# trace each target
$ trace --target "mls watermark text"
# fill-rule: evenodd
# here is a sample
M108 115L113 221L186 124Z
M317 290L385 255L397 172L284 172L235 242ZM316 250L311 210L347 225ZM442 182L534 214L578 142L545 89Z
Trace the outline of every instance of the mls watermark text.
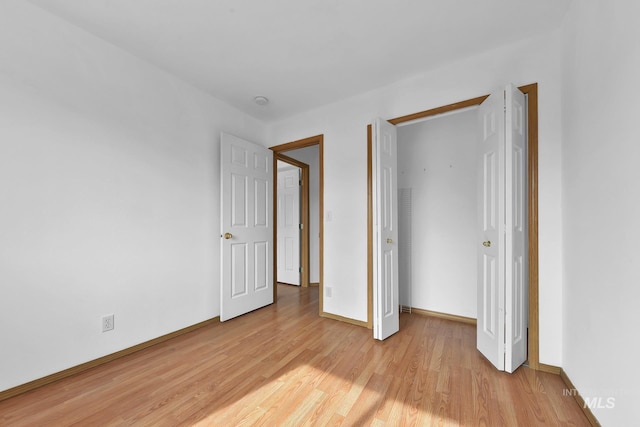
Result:
M576 389L570 388L565 388L562 392L563 396L574 396L572 397L580 396L584 402L583 407L591 409L611 409L615 408L616 400L615 396L610 395L616 393L606 393L609 395L601 395L599 396L595 393L587 397L581 395Z

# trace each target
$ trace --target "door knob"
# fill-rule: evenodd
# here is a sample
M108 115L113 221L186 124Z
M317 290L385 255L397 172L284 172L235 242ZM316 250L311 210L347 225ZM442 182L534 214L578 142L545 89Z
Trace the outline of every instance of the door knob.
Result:
M394 242L393 241L391 238L387 238L386 241L386 243L390 244Z
M483 241L483 246L488 247L492 246L491 245L491 242L489 241L485 241L484 243Z
M229 238L230 240L233 236L232 234L227 232L228 233L225 233L223 237L228 240Z

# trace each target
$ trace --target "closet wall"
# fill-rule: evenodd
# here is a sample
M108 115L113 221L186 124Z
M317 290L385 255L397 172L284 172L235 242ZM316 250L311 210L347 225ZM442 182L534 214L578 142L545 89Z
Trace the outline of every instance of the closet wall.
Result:
M476 260L477 176L476 153L476 108L398 127L398 184L400 189L411 188L412 223L411 262L411 306L417 308L468 317L476 318Z

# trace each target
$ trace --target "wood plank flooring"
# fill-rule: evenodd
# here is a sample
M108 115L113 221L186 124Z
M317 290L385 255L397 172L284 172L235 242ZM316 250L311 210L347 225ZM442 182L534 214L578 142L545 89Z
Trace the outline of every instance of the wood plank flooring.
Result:
M5 426L266 426L539 426L543 425L588 426L588 421L572 397L561 394L565 386L559 376L520 368L513 374L499 373L475 350L475 326L450 321L408 314L401 314L401 331L384 342L374 341L370 330L318 316L318 288L302 288L280 285L278 303L227 322L206 327L74 376L4 401L0 402L0 425Z

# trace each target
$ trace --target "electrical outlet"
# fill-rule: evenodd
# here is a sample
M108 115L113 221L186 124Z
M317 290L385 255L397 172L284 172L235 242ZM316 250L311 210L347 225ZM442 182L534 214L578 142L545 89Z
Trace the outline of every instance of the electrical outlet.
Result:
M327 286L325 286L325 297L330 298L332 297L332 288Z
M114 316L115 315L112 314L105 316L102 317L102 332L105 332L110 331L114 329Z

